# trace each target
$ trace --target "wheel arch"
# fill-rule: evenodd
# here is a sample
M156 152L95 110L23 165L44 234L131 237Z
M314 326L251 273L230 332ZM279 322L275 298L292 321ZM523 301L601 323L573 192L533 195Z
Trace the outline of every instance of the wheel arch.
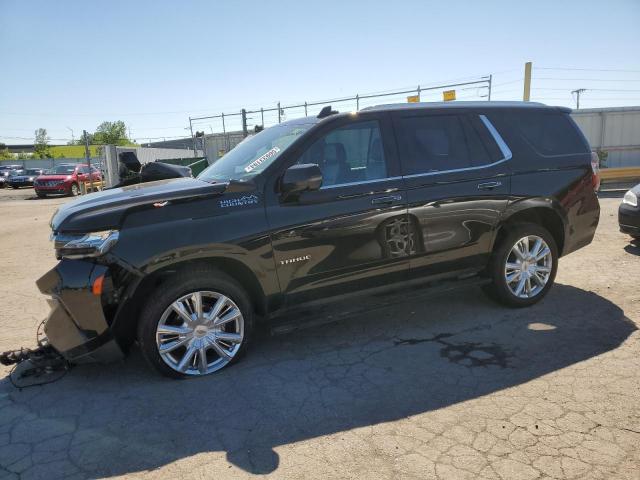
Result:
M267 314L268 310L266 295L256 274L245 264L241 260L223 257L206 257L208 258L192 259L177 262L154 271L143 277L132 280L123 295L123 300L115 315L111 326L113 334L123 348L127 349L136 339L136 332L140 314L150 293L165 282L170 281L175 274L203 267L214 268L219 270L233 279L246 290L249 297L255 313L262 316Z
M555 240L560 257L564 251L566 235L566 220L560 209L549 200L545 200L540 202L523 202L515 208L509 209L503 216L495 237L492 250L497 246L508 233L511 226L520 223L534 223L543 227L549 231Z

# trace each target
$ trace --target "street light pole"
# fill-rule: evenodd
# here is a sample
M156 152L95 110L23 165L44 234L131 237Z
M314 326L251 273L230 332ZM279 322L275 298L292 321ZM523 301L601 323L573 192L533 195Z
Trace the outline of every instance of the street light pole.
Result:
M192 124L192 120L190 116L189 118L189 127L191 134L194 156L194 159L197 155L196 144L195 138L193 132Z
M71 132L72 138L72 142L70 143L74 144L75 142L74 137L74 133L73 129L67 126L66 128Z

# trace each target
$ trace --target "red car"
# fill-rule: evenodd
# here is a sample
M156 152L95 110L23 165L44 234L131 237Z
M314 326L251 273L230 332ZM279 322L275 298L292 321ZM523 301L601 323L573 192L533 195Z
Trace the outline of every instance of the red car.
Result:
M99 170L94 167L90 167L85 164L64 164L54 167L51 173L42 175L36 178L34 182L35 191L39 198L43 198L50 194L64 194L73 196L77 196L80 192L80 185L92 179L94 181L102 181L102 176Z

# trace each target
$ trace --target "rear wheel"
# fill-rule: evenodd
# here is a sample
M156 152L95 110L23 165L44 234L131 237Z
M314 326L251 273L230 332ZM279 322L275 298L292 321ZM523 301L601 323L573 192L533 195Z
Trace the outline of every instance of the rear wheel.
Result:
M246 293L235 281L219 270L213 269L204 269L178 275L160 286L150 298L142 313L138 327L138 340L146 360L157 370L164 375L176 378L204 376L220 370L237 361L245 351L251 334L253 319L251 304Z
M557 270L558 254L556 243L552 235L544 228L536 224L528 223L513 225L504 239L496 246L488 268L493 281L484 288L487 294L492 298L506 305L513 307L524 307L536 303L546 295L553 284Z

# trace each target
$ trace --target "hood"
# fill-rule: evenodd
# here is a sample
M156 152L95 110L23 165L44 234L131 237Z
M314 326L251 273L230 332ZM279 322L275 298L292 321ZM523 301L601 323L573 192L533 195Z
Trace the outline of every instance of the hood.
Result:
M133 210L149 208L154 208L153 204L157 202L184 200L201 197L221 195L230 185L226 183L212 184L192 178L181 178L146 183L111 189L89 194L67 203L58 209L51 220L51 227L54 232L85 232L118 229L127 213Z

